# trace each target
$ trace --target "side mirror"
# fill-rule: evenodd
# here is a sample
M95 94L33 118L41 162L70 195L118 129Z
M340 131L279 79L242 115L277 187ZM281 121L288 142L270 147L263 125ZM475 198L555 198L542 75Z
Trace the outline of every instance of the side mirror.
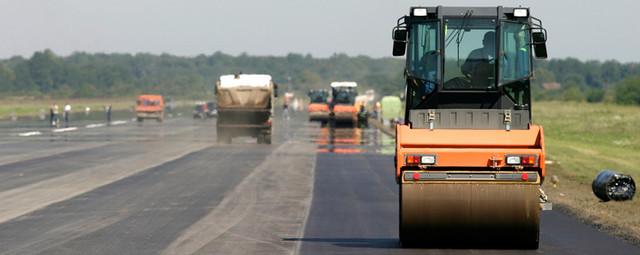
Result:
M393 32L393 53L392 51L393 56L403 56L405 55L407 39L407 31L406 29L402 29L396 28Z
M548 57L546 45L546 38L545 33L541 32L533 32L532 35L535 57L538 58L546 59Z

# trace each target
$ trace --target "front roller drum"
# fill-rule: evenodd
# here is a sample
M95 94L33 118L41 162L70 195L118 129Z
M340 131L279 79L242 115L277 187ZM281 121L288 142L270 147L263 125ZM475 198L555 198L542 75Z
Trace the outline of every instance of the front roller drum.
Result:
M513 247L531 249L537 249L539 241L540 210L538 185L524 184L468 183L401 183L400 188L400 240L403 246L476 246Z

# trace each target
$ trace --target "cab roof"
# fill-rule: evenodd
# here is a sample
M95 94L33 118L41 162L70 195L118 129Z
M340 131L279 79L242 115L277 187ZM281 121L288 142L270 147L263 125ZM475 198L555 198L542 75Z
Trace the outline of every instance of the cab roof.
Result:
M357 87L357 83L356 82L348 81L334 81L336 82L332 82L331 85L332 88L343 87L353 87L353 88Z
M514 10L519 9L527 9L527 17L523 17L525 20L529 15L529 7L513 7L493 6L489 7L457 6L415 6L410 8L410 14L409 16L417 18L441 18L446 16L449 17L463 17L467 15L481 17L498 17L501 19L514 19ZM422 17L414 16L414 9L426 9L427 16Z
M141 98L154 99L162 99L162 96L158 94L142 94L137 97L143 99Z
M224 75L220 76L220 87L226 88L243 86L258 87L269 87L273 78L269 75L261 74L244 74L236 75L230 74L232 75Z

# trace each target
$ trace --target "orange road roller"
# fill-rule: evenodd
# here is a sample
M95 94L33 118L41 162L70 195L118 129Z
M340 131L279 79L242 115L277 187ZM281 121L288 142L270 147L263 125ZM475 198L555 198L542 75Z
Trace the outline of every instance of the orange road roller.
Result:
M310 101L309 105L307 107L308 112L309 116L309 121L317 121L326 124L329 120L329 115L330 111L328 101L329 91L325 89L311 89L308 94Z
M357 124L357 111L355 104L355 99L357 96L357 83L350 81L343 81L339 82L331 82L332 94L332 98L330 106L330 116L331 120L338 124L343 124L353 126Z
M544 128L533 123L531 113L531 81L533 74L533 58L546 58L546 32L540 20L530 15L530 9L523 7L438 7L412 7L409 14L400 18L392 32L394 56L406 56L405 81L405 121L396 125L395 177L399 187L399 237L403 246L417 246L473 244L515 246L528 249L537 249L539 244L540 211L552 209L541 187L545 174Z

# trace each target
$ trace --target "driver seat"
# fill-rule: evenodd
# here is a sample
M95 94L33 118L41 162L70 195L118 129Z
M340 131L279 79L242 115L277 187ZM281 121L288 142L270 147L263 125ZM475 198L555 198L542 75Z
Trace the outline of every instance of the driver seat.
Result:
M482 60L475 64L471 73L471 88L476 89L484 89L488 88L494 84L495 78L495 72L494 65L487 60Z

